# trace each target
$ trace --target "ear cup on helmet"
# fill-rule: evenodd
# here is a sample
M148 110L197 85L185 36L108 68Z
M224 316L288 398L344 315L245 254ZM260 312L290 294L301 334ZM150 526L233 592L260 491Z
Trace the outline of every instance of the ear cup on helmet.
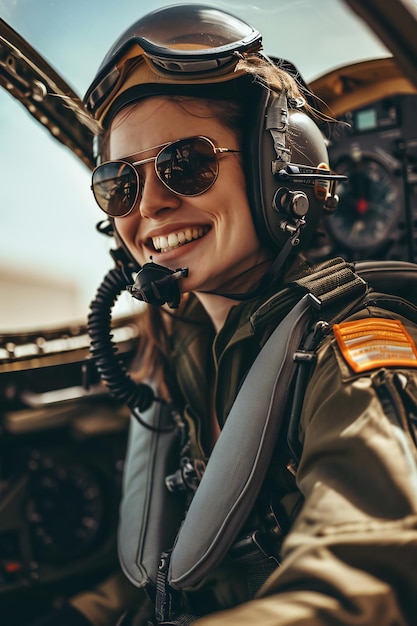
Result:
M318 225L323 209L323 200L316 197L313 184L307 185L280 180L272 171L272 163L277 160L277 156L271 131L267 127L267 116L275 117L274 109L281 107L279 95L258 84L253 84L252 89L257 91L256 97L249 104L248 113L251 121L244 139L244 155L248 186L248 193L255 227L260 240L269 247L281 249L288 239L290 235L282 229L282 224L286 217L284 210L280 212L273 201L279 189L284 187L290 192L299 192L308 199L308 210L305 217L306 223L300 234L300 247L305 247ZM322 163L328 163L328 154L323 135L313 120L304 112L298 109L288 109L288 124L285 136L285 147L289 149L289 162L316 168ZM286 162L281 165L285 168Z

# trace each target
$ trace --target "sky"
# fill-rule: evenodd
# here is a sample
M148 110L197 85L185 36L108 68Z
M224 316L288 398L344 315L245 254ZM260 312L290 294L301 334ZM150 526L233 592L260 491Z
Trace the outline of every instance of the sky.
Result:
M0 16L30 42L66 79L73 88L80 93L84 92L107 50L124 29L147 12L171 4L178 4L180 0L70 0L0 0ZM321 74L324 69L344 64L348 60L377 56L381 50L379 43L345 6L342 0L259 0L251 2L239 0L206 0L201 4L209 4L230 12L252 24L262 32L265 50L272 55L285 56L299 67L308 81ZM191 4L190 0L183 0L184 4Z
M102 277L113 266L108 251L111 242L95 232L95 225L102 217L91 196L89 171L67 149L51 139L18 102L6 93L0 91L0 132L1 140L0 163L0 273L10 269L78 284L79 296L72 314L82 318ZM83 95L108 49L123 30L145 13L174 2L151 0L0 0L0 17L27 39L79 95ZM387 52L362 23L345 8L341 0L260 0L247 3L241 0L212 0L206 2L243 18L262 31L265 52L292 60L308 82L332 69L358 60L386 56ZM45 325L53 325L63 320L51 318L45 309ZM6 325L9 329L13 315L11 310ZM29 306L27 325L32 326ZM2 294L3 308L8 295Z

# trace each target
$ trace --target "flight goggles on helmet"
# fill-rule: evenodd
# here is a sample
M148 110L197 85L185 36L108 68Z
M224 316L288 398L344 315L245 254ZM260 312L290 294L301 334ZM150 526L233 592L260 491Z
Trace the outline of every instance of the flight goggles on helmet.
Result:
M258 51L262 46L262 35L254 28L240 19L222 10L202 5L182 5L169 7L151 12L131 26L118 40L110 50L103 61L84 99L86 107L96 119L101 119L121 90L126 90L129 86L128 76L138 64L145 64L149 75L148 79L140 82L157 83L194 84L226 81L239 75L235 70L236 65L243 54Z

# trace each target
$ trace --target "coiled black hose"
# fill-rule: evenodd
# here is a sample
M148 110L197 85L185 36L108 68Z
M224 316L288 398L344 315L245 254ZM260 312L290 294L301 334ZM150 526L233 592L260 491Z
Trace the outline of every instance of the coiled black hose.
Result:
M127 280L123 268L117 267L108 272L98 289L95 298L90 305L90 313L88 317L88 328L91 344L90 351L97 371L112 395L125 404L137 415L138 411L142 412L149 408L155 399L154 393L151 387L143 383L137 383L132 380L122 362L117 356L117 349L112 340L111 327L111 312L117 298L126 287Z

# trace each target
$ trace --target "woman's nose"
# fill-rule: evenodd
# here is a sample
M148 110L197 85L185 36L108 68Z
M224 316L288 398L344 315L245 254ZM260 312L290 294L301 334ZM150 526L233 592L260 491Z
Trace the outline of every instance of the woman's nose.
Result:
M154 218L161 212L174 209L180 204L180 199L178 195L171 191L161 182L156 173L153 164L146 164L146 170L141 173L142 185L141 192L138 199L140 217L147 218Z

